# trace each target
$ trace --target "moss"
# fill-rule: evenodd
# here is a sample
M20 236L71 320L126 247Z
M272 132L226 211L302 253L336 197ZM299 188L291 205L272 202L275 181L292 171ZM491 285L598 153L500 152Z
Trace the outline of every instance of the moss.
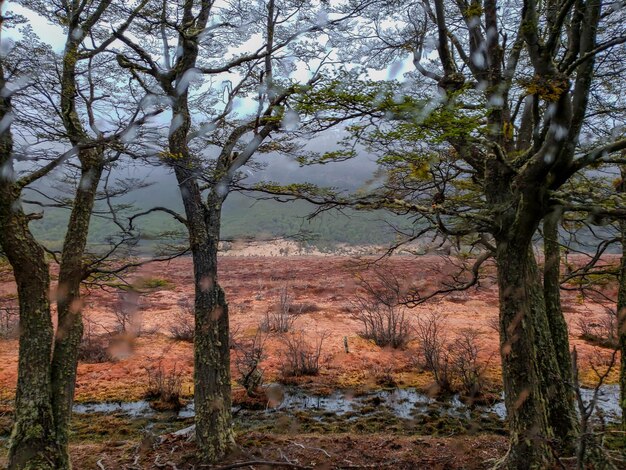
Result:
M481 17L483 13L483 9L480 3L478 2L473 2L472 4L465 9L463 13L466 18L478 17L479 18Z
M554 102L558 101L562 94L568 90L569 83L566 77L544 77L536 76L531 79L519 82L524 86L528 95L537 95L542 99L549 102Z
M13 422L12 416L12 412L4 411L0 411L0 439L4 438L8 439L11 433Z
M151 278L143 278L134 286L140 290L173 290L175 286L172 282L166 279L155 277Z
M152 433L160 435L171 432L184 427L192 422L192 419L181 420L171 413L157 413L149 417L133 418L121 413L108 414L93 413L89 414L74 414L70 431L70 441L75 443L114 442L118 441L139 440L143 438L145 431L149 426Z

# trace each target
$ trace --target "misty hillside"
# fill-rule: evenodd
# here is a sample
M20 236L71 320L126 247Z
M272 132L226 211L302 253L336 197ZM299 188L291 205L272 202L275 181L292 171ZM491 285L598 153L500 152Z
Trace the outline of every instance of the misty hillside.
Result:
M312 204L302 201L284 203L269 199L261 194L241 193L231 193L225 202L222 220L222 240L243 239L267 240L280 237L293 238L324 250L333 249L338 244L358 245L371 244L388 244L396 239L395 228L404 229L411 227L410 219L392 215L388 211L360 212L349 210L333 210L308 218L317 208ZM294 162L275 155L265 155L262 161L262 167L254 170L245 169L246 183L250 184L261 181L274 181L282 184L307 182L323 187L331 187L350 192L371 183L372 175L376 167L366 154L357 157L358 163L346 162L325 166L301 168ZM131 192L115 200L115 204L125 206L121 213L126 216L158 206L183 212L181 198L175 179L166 167L156 167L137 166L115 171L110 181L129 179L140 181L150 185ZM60 248L67 225L68 209L46 208L44 218L31 223L35 235L48 246L54 249ZM170 215L158 211L138 220L136 225L145 241L152 241L164 233L180 232L180 241L184 240L183 227ZM90 244L105 244L108 238L119 232L112 222L105 203L101 200L96 208L105 213L92 217L90 228ZM328 143L317 143L322 146Z

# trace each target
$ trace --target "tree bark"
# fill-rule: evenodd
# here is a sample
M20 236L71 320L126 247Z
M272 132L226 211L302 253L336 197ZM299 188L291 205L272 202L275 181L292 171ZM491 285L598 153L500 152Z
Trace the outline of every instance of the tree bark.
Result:
M560 266L561 262L558 227L561 216L560 210L554 210L545 217L543 223L544 247L544 294L547 318L551 337L561 378L559 383L555 384L558 388L557 395L563 399L549 401L549 407L550 423L560 444L561 452L572 453L578 431L578 425L575 404L572 364L569 343L568 327L564 317L561 305L560 288ZM549 381L549 376L543 379Z
M511 240L500 240L497 244L497 261L500 304L500 342L507 417L510 430L510 450L504 462L504 467L514 469L543 468L548 464L550 457L548 443L554 436L549 420L547 392L543 388L542 372L540 362L545 361L551 362L556 370L556 363L549 339L545 306L535 259L528 245L515 243Z
M620 219L619 223L622 249L622 255L620 263L620 270L618 280L618 297L617 304L618 326L618 336L620 352L620 374L619 378L620 388L620 405L622 412L622 428L626 432L626 220ZM626 192L626 167L622 166L620 169L621 173L621 181L617 189L621 193Z
M231 391L228 307L223 289L219 285L217 275L217 251L219 239L220 215L221 207L209 207L207 222L209 230L209 237L207 245L197 252L193 253L195 269L195 278L196 284L194 354L195 367L194 371L196 428L197 439L202 458L212 463L225 455L234 442L234 437L231 425Z
M68 449L68 436L74 395L79 348L83 332L82 309L80 290L84 272L84 256L89 230L89 225L98 187L103 170L101 154L97 149L83 152L81 156L81 178L79 182L64 241L57 292L57 303L58 325L55 339L51 373L52 395L52 403L57 440L61 451L61 468L71 468Z
M177 158L173 165L180 189L187 220L187 227L193 260L195 288L194 377L194 395L196 436L199 458L208 463L214 463L225 455L234 442L231 420L231 394L228 308L223 291L218 282L217 266L217 256L220 232L222 203L225 198L216 193L216 188L212 188L205 203L195 176L196 168L186 140L191 121L186 93L178 98L173 110L182 123L169 138L169 148L172 155L181 156L182 165Z
M43 470L56 468L60 450L56 443L51 404L50 371L50 356L52 344L53 329L50 310L49 295L50 278L44 250L36 241L28 227L29 218L24 212L20 203L20 189L13 180L13 168L11 157L13 145L10 129L0 133L0 222L0 244L13 269L18 292L20 315L19 355L14 424L9 446L9 469L32 469ZM10 98L2 96L0 100L0 120L12 112ZM0 62L0 90L5 86L4 72Z
M32 237L22 214L15 216L10 215L12 205L6 206L4 197L8 188L2 188L0 198L0 227L2 227L2 247L12 265L19 298L20 322L18 374L15 403L15 415L9 450L9 469L49 469L56 468L59 457L59 450L56 444L51 399L50 376L50 358L53 330L50 313L49 292L49 276L48 267L43 250Z

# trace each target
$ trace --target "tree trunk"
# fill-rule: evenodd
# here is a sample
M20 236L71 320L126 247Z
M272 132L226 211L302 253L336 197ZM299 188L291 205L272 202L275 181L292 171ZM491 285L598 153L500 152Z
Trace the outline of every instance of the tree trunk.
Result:
M548 318L541 277L532 247L532 239L545 213L546 204L545 189L532 180L512 183L513 177L508 167L493 159L487 163L486 192L490 204L504 209L495 216L496 225L503 228L495 233L500 311L500 341L505 402L510 433L510 451L502 462L503 467L512 469L545 468L553 459L553 452L568 444L576 433L574 404L568 398L568 386L562 378Z
M79 348L83 332L82 309L80 290L84 272L84 256L92 210L103 169L99 150L91 150L82 155L81 177L72 209L64 242L58 282L57 297L58 325L52 362L52 402L57 439L61 450L62 468L71 468L68 449L68 437L74 394Z
M550 459L549 443L554 437L549 418L548 400L560 400L552 392L553 388L543 380L542 364L556 372L556 380L560 378L549 333L542 290L537 265L529 243L520 243L513 240L498 240L496 255L500 304L500 336L503 377L508 424L510 429L510 449L503 463L506 468L516 469L545 468Z
M194 371L194 394L196 437L199 457L206 463L213 463L223 457L234 442L231 420L231 394L230 371L229 328L228 308L223 291L219 285L217 271L217 257L221 220L221 210L224 197L216 194L216 189L212 188L205 204L196 179L193 157L187 146L186 140L190 124L190 116L187 104L187 96L182 94L173 109L174 114L182 117L182 123L169 139L170 153L183 156L184 165L175 160L173 165L181 193L187 221L187 227L194 268L195 294Z
M201 226L189 225L190 239L200 241L192 244L192 251L194 267L195 291L194 381L194 393L196 436L199 455L204 462L215 462L225 455L234 442L231 421L231 392L228 308L224 292L218 283L217 270L217 256L220 226L221 202L214 202L202 207L204 215Z
M209 462L214 462L223 457L232 446L234 442L231 424L231 398L228 306L225 299L225 295L217 280L216 266L209 261L201 254L194 254L194 259L198 267L195 272L196 283L194 355L195 367L194 372L196 427L196 434L201 457Z
M619 223L622 249L622 255L620 265L620 270L618 280L618 297L617 304L618 326L618 336L620 352L620 375L619 379L620 385L620 405L622 412L622 428L626 432L626 220L620 219ZM617 189L620 193L626 192L626 167L620 167L622 180Z
M23 216L17 217L7 217L4 204L1 204L0 227L2 227L2 246L12 266L17 286L20 311L20 326L18 376L15 403L15 419L9 447L9 469L56 469L59 456L59 450L56 444L51 399L50 376L50 358L53 330L50 313L49 292L49 273L43 249L36 243L29 231Z
M560 267L561 261L558 228L561 214L558 209L545 216L543 224L544 244L544 294L547 318L552 342L554 346L557 364L560 375L560 381L554 385L559 389L555 393L563 399L549 401L549 415L550 423L560 444L561 451L569 454L573 452L578 430L578 423L576 411L571 357L569 345L568 328L561 308L560 285ZM552 372L547 370L548 376L544 379L549 385Z
M9 128L0 133L0 237L0 244L12 267L18 291L20 314L19 354L14 424L9 446L9 469L32 469L43 470L56 468L59 454L55 438L53 416L51 405L50 368L53 329L50 312L49 293L50 278L44 250L35 240L28 227L29 218L23 211L20 202L21 189L13 180L13 167L11 157L13 146L12 136ZM11 112L10 98L3 96L0 100L0 121ZM0 90L5 84L3 68L0 61Z

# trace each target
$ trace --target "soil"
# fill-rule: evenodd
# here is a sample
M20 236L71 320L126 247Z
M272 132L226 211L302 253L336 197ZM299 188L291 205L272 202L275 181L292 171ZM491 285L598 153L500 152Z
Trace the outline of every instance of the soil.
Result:
M330 436L314 434L291 436L272 435L260 433L251 433L238 440L238 449L217 467L205 466L195 460L193 443L178 439L170 439L158 446L158 450L151 449L148 444L132 446L122 441L101 445L97 444L72 448L72 456L77 470L96 468L112 469L123 468L155 469L160 468L225 468L280 469L291 468L340 469L366 469L370 468L393 469L448 469L457 468L486 469L493 465L494 456L502 456L506 450L506 438L494 436L481 436L469 440L465 438L446 438L341 434ZM235 466L243 462L251 463Z

